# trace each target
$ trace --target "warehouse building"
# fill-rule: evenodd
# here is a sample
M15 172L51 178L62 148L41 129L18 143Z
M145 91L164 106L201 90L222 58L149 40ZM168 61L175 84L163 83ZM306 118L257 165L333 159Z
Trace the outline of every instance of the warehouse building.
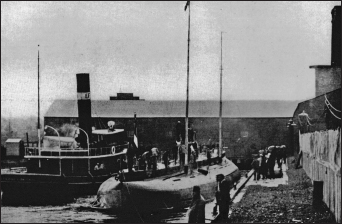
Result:
M176 125L179 120L184 127L185 119L185 102L179 101L154 101L140 100L132 94L120 94L116 97L110 97L111 100L91 100L92 126L98 129L108 128L107 121L115 121L115 128L123 128L126 130L128 137L132 137L134 128L134 113L137 113L137 124L139 144L144 145L152 144L163 151L170 149L175 146L176 132ZM223 134L223 144L229 157L248 157L254 151L270 145L275 145L286 144L288 139L288 131L286 125L296 107L298 102L290 101L224 101L222 110ZM196 133L196 139L199 145L218 144L219 128L219 101L189 101L189 121ZM44 117L44 123L56 128L60 128L65 124L78 125L78 111L77 100L55 100L48 110ZM125 96L124 100L119 96Z

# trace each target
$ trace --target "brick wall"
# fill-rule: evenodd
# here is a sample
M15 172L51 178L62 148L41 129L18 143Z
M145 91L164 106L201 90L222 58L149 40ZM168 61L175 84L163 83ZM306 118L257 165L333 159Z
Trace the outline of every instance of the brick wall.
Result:
M310 66L310 68L315 68L316 83L315 84L316 92L315 96L319 96L328 92L341 88L341 67L335 66Z

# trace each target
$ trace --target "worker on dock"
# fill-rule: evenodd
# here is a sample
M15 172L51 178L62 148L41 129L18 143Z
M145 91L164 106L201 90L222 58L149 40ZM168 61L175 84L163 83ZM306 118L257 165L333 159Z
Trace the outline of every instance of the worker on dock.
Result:
M275 150L274 148L275 151L274 151L278 167L279 168L281 168L281 163L282 165L281 160L281 150L280 146L275 146Z
M180 166L184 166L185 164L185 155L187 154L187 150L185 145L182 144L180 147Z
M169 163L169 151L167 150L163 153L162 160L163 158L163 162L165 166L165 171L167 174Z
M211 164L211 149L208 147L206 147L206 153L208 166L212 165Z
M181 141L176 141L176 146L173 147L172 150L173 157L174 161L174 165L175 165L177 164L178 156L180 152L181 145Z
M267 162L267 163L269 174L270 179L274 179L275 175L274 168L276 161L275 147L276 146L271 146L268 148L268 152L269 152L266 157L268 157Z
M218 184L216 193L215 197L216 196L217 205L219 206L219 215L218 220L221 222L225 222L228 220L229 206L231 200L230 195L231 183L227 180L223 174L219 174L215 176Z
M182 135L184 135L184 130L182 129L184 129L181 123L181 121L178 121L176 125L176 141L178 142L182 142L183 138L184 139L186 138Z
M196 153L194 148L192 147L194 146L190 146L191 150L189 157L190 157L189 165L190 171L190 175L194 174L193 173L194 168L195 170L196 158Z
M284 164L286 165L287 151L286 147L287 146L284 145L280 146L281 153L280 157L282 158Z
M188 223L205 223L205 208L206 202L200 192L200 187L198 186L194 186L193 189L193 196L192 201L188 214L189 220L188 218Z
M263 180L266 179L267 179L267 172L268 170L266 160L264 149L263 151L260 155L261 159L260 169L259 170L261 177Z
M156 169L157 171L157 161L159 154L159 149L155 147L154 146L151 150L151 160L153 167L154 172Z
M260 165L261 161L258 159L258 155L254 155L254 158L251 164L251 165L254 170L254 181L256 181L260 179L260 172L259 174L260 169Z
M145 152L144 152L141 157L142 162L145 162L145 166L147 169L147 170L151 169L151 151L149 150Z

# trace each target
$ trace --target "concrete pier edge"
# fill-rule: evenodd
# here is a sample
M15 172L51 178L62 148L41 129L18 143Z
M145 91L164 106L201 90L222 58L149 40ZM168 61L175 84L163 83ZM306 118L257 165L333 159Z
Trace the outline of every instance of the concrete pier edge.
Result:
M253 168L252 171L251 169L247 175L247 178L237 186L237 189L234 193L233 191L233 195L231 197L231 201L233 201L237 195L238 195L241 190L242 189L243 189L246 184L250 179L253 175L255 171Z

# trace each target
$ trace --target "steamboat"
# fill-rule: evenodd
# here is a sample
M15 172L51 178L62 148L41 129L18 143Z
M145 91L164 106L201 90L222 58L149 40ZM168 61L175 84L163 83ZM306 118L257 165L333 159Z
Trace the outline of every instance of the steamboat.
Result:
M124 129L114 129L113 122L109 122L109 129L104 129L92 130L91 123L91 109L89 79L89 74L83 73L77 75L79 126L74 130L74 134L70 137L59 136L58 131L49 125L44 127L56 130L57 136L45 136L39 139L38 147L26 147L24 157L26 160L26 167L7 169L1 169L1 179L2 203L7 204L38 204L55 203L72 199L78 195L95 194L100 185L107 179L120 170L120 163L126 159L127 153L130 147L129 140Z

